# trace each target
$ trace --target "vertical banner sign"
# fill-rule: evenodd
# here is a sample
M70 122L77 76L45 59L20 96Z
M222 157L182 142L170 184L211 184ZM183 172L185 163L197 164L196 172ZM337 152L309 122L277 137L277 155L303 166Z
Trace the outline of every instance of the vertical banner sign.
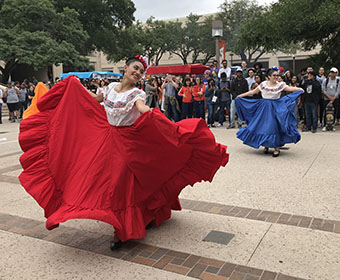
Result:
M226 60L226 45L225 41L221 40L219 40L219 65L222 65L222 62L225 58Z

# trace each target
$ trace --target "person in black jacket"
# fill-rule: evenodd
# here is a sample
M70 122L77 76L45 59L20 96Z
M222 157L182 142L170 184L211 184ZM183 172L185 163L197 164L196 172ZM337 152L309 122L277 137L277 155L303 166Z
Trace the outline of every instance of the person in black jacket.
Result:
M314 72L309 72L307 76L307 78L302 86L304 90L303 99L305 111L306 123L306 127L301 131L308 131L312 130L312 133L315 133L317 131L318 117L318 113L317 109L321 94L321 87L320 83L316 80L316 73Z
M241 68L238 68L236 72L236 78L232 81L231 85L231 89L230 91L232 95L231 109L230 112L230 124L227 128L234 128L235 126L235 117L236 109L235 102L235 98L239 95L243 93L248 92L248 84L247 80L243 77L243 73ZM242 128L242 122L239 118L238 121L238 128Z

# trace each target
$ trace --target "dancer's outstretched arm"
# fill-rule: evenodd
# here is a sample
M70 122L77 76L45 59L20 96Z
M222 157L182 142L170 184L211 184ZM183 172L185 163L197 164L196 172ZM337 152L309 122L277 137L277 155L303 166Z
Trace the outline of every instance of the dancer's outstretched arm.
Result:
M237 96L237 98L242 97L244 97L255 94L259 94L260 93L260 89L258 87L254 89L247 92L241 94Z
M140 99L138 99L135 103L136 106L139 112L142 114L146 112L152 111L151 110L151 108L149 106L145 105L143 101Z
M291 92L301 91L299 90L304 91L303 88L291 86L287 86L283 89L286 91Z

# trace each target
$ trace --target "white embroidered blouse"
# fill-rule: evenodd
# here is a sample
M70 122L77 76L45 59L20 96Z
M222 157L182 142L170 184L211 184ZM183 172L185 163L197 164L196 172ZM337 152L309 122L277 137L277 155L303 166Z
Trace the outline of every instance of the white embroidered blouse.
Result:
M258 87L261 92L263 98L266 99L279 99L280 97L281 91L283 91L287 86L285 82L277 82L277 83L274 87L270 86L269 86L267 81L263 81Z
M114 88L120 83L114 82L109 84L107 88L103 90L103 95L104 99L103 104L107 115L108 121L111 125L118 126L131 126L136 120L140 115L140 113L136 106L134 106L135 102L140 98L145 104L146 96L145 92L137 88L134 88L128 91L121 93L117 93Z

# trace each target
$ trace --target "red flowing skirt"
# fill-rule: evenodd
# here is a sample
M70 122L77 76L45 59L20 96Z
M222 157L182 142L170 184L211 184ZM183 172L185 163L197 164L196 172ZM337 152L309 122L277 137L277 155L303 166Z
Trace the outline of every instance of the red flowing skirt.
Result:
M19 177L21 184L45 211L47 229L52 229L68 219L95 219L111 224L122 241L141 238L146 235L145 226L154 219L157 225L171 217L171 210L181 210L178 196L184 187L203 180L212 181L214 175L220 166L225 166L228 161L227 147L216 143L214 137L202 119L190 119L175 123L168 120L158 109L142 114L131 127L112 126L108 122L104 108L88 94L75 77L70 77L57 84L42 97L37 104L40 112L25 119L20 124L19 142L24 153L19 160L24 170Z

